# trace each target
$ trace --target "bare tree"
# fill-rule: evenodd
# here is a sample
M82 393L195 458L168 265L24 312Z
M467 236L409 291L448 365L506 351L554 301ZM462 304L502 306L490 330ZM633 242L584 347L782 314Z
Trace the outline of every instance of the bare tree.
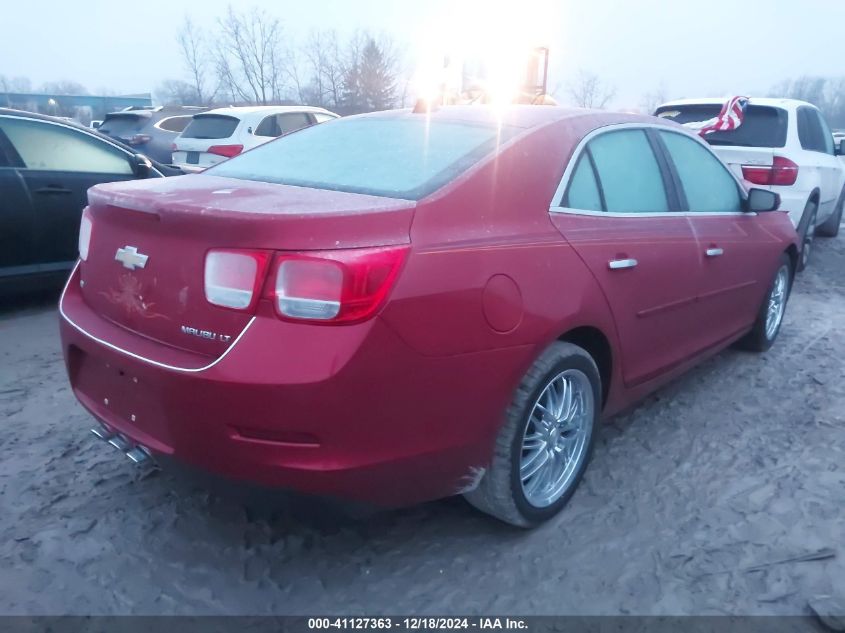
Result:
M571 99L574 104L579 107L593 109L603 109L615 95L615 89L603 83L599 77L595 74L587 71L581 70L578 74L577 78L568 84L568 91Z
M195 105L198 103L197 99L196 86L183 80L173 79L169 79L164 81L155 89L156 97L158 101L166 105Z
M302 49L302 59L310 77L305 96L308 103L336 108L341 105L343 80L345 65L341 56L337 33L333 30L321 31L315 31L310 33Z
M58 95L85 95L89 94L87 88L78 82L67 80L60 80L62 81L45 82L41 87L41 92Z
M640 106L644 114L653 114L657 107L668 101L665 85L662 82L656 89L643 95Z
M193 87L194 93L193 101L201 105L206 105L213 102L217 89L206 91L208 61L209 62L204 34L200 28L196 26L190 17L186 16L177 36L178 43L183 56L183 61L190 78L190 83Z
M225 16L218 20L219 34L219 46L216 52L216 69L221 83L234 99L254 103L265 104L282 98L284 65L281 42L282 26L280 21L263 10L255 8L240 14L230 5Z

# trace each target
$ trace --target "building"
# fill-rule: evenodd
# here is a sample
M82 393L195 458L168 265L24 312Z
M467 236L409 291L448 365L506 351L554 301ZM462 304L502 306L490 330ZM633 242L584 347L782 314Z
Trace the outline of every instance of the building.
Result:
M0 107L5 107L56 116L71 117L87 125L93 119L102 120L106 113L112 112L129 107L147 107L152 106L151 94L147 93L130 95L110 96L76 95L64 95L40 93L28 93L0 92Z

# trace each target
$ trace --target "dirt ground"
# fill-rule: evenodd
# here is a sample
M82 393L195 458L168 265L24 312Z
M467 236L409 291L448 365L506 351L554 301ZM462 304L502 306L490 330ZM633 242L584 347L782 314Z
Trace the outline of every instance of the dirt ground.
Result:
M144 475L122 455L89 435L90 419L70 393L61 359L54 299L19 302L0 313L0 614L375 614L379 613L546 614L807 614L808 602L825 595L843 598L845 585L845 236L835 240L819 240L811 268L798 279L778 344L763 356L728 350L603 427L588 475L562 515L534 532L517 531L481 515L457 498L353 521L329 513L280 503L273 513L245 509L236 496L213 494L190 479L170 472Z

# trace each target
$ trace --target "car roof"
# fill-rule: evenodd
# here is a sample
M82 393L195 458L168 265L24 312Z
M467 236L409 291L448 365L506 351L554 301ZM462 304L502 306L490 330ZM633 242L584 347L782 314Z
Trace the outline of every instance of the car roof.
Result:
M307 112L314 113L324 113L338 116L322 107L306 106L272 106L234 106L212 109L202 113L206 115L221 115L237 117L248 116L255 116L259 115L264 116L275 113Z
M792 110L802 106L809 106L814 108L817 107L808 102L800 100L785 98L761 97L750 97L749 104L752 105L775 107ZM730 97L709 97L705 98L687 98L675 100L661 104L658 108L683 106L688 105L712 105L716 104L721 105L725 103Z
M578 127L598 127L615 123L631 123L668 124L665 120L648 115L545 105L508 105L503 107L488 105L457 105L438 107L427 113L415 113L412 109L392 110L359 115L353 118L362 117L388 119L426 117L433 121L456 122L504 125L526 129L544 127L565 120L581 123Z

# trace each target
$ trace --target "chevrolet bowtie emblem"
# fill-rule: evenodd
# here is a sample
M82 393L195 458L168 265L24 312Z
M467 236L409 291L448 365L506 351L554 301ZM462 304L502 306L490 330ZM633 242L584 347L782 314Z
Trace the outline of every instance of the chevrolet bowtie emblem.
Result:
M116 251L115 260L121 263L126 268L130 270L134 270L137 268L144 268L149 258L147 255L138 252L136 247L127 245L126 247L120 248Z

